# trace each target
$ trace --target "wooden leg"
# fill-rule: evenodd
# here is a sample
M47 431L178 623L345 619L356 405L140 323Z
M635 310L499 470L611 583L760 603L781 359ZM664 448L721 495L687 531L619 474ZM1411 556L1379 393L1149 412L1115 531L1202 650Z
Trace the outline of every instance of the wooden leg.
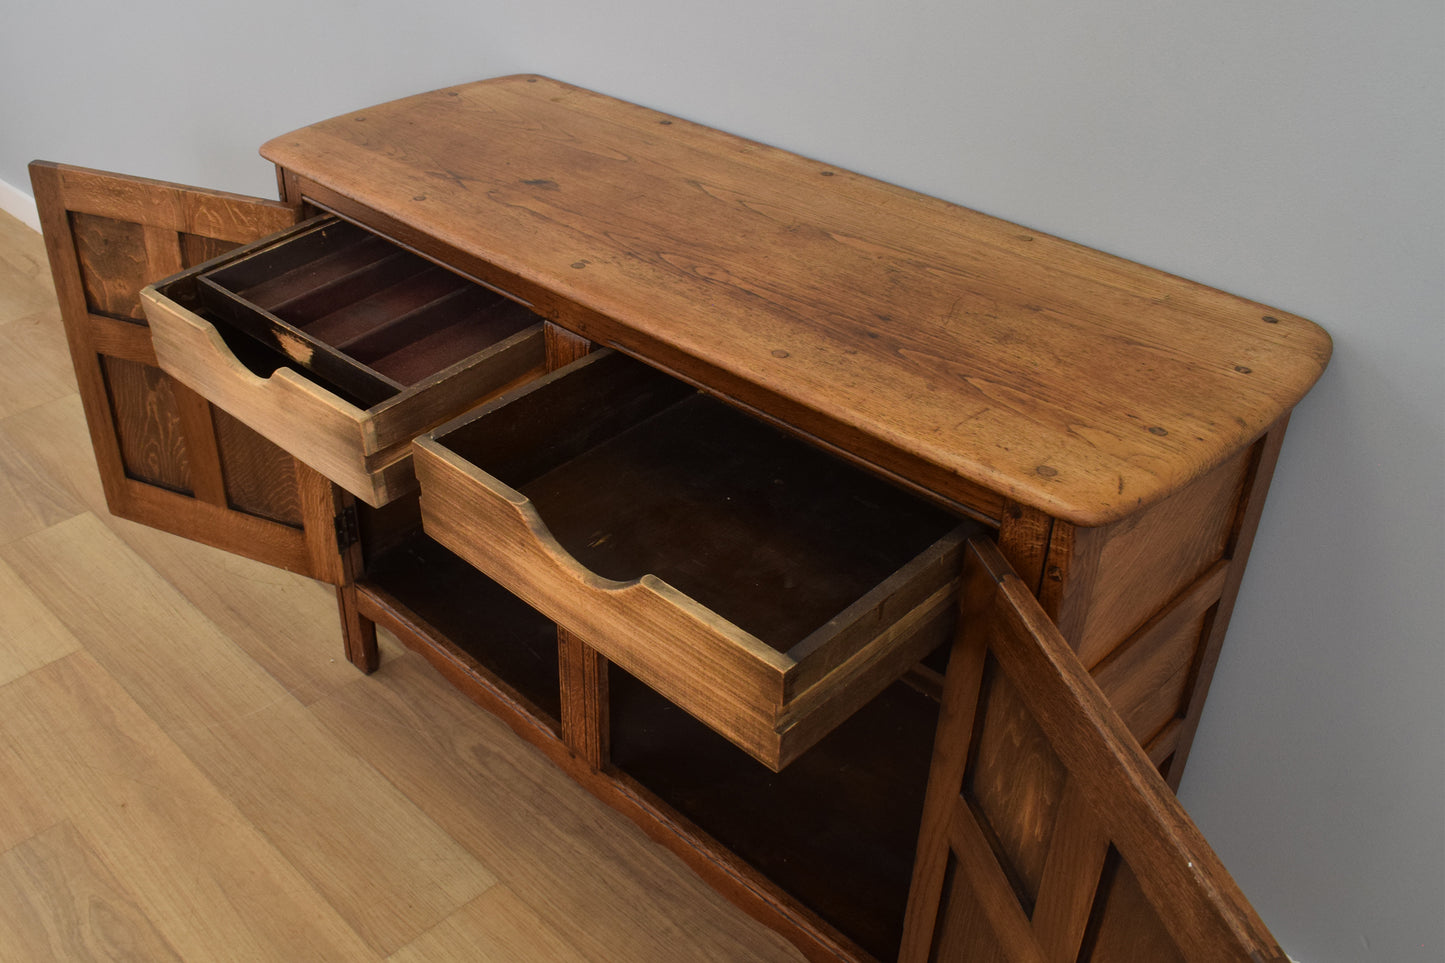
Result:
M345 651L348 661L364 672L369 674L379 667L379 652L377 644L375 623L361 614L357 604L357 596L354 583L336 587L343 634Z
M558 636L563 740L572 752L587 763L593 772L602 770L609 762L609 738L607 660L581 639L559 626L557 632Z

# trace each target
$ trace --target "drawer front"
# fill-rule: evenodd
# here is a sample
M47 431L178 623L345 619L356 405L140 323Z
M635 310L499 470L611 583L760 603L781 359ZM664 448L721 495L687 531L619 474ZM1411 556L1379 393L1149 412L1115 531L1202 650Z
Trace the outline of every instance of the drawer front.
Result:
M415 460L427 533L774 770L784 766L952 634L962 542L978 529L621 355L601 351L417 439Z
M415 488L410 439L484 399L541 373L544 361L542 322L526 309L344 222L328 219L288 231L145 289L141 295L160 365L169 373L362 500L378 507Z

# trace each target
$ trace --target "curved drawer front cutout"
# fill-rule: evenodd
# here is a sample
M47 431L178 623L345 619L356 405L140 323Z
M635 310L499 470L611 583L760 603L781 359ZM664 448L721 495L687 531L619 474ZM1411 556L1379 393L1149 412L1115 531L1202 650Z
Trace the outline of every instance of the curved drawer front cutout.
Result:
M429 534L766 764L780 769L949 636L954 622L962 541L979 528L621 354L598 352L442 427L416 442L424 524Z
M468 407L541 372L543 361L542 322L525 307L347 222L325 216L144 289L141 295L162 368L367 503L379 506L416 487L410 463L410 439Z

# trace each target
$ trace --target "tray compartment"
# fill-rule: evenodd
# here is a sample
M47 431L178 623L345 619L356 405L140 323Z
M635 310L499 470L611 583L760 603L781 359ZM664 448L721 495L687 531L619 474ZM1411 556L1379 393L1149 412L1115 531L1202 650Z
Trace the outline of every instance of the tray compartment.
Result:
M423 521L429 534L764 763L780 769L948 636L955 618L959 547L977 528L676 380L620 355L603 352L590 356L418 439L416 461L422 484Z
M544 362L542 321L523 304L447 270L349 222L328 215L246 247L146 289L141 293L161 366L211 401L371 505L379 506L416 487L410 456L410 439L474 404L541 373Z

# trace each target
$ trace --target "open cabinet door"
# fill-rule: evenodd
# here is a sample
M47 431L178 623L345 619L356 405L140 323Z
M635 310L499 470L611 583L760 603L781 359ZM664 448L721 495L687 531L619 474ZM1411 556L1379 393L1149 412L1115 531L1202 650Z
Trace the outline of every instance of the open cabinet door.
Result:
M976 540L968 545L961 631L948 670L900 956L902 963L1133 961L1286 961L1284 955L1118 715L992 541Z
M29 168L64 324L108 506L113 514L296 572L336 583L341 579L332 490L323 478L159 369L138 295L143 286L295 223L296 209L281 203L37 161Z

